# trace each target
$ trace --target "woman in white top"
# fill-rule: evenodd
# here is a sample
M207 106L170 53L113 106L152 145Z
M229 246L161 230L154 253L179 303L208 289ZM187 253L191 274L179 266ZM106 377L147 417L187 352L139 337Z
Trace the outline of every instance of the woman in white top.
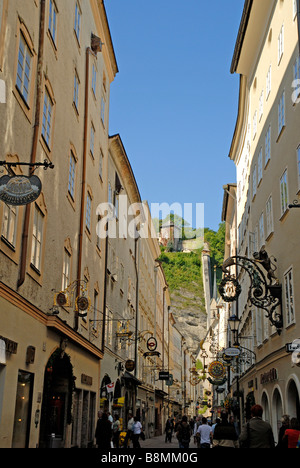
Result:
M136 417L134 417L134 422L132 430L133 430L132 439L133 444L133 448L140 448L139 438L142 431L142 426L138 418Z

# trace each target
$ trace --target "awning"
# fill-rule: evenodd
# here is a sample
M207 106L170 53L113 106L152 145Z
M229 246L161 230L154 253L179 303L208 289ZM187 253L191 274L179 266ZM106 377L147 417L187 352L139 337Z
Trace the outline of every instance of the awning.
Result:
M133 384L137 385L141 385L143 383L133 375L128 372L126 370L123 376L126 380L131 380Z

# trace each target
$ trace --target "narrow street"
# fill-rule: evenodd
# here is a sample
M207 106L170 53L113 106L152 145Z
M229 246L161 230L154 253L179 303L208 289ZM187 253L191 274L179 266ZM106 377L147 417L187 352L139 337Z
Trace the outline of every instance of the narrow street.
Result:
M169 442L165 443L165 434L162 435L146 439L145 441L140 441L141 448L150 448L169 449L167 448L174 449L179 448L178 441L175 435L174 437L173 435L171 443ZM193 444L192 442L191 447Z

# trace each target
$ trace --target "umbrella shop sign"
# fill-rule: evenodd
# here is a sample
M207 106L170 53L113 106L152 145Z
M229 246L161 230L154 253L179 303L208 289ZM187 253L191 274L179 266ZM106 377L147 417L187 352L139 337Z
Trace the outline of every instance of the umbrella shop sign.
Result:
M41 192L42 186L40 179L34 175L30 177L25 176L21 175L13 176L5 175L0 178L0 199L7 204L17 206L26 205L31 203L35 201L39 196Z

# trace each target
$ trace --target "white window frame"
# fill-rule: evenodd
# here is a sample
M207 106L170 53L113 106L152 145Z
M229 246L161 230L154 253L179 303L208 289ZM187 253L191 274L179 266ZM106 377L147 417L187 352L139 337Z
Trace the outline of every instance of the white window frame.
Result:
M92 198L89 192L87 193L86 208L86 227L88 230L90 234L91 232L91 214L92 202Z
M95 128L92 122L91 124L90 141L90 152L93 158L94 158L94 153L95 137Z
M280 135L282 131L285 126L285 91L283 91L281 96L279 100L278 107L278 136Z
M253 169L252 178L252 200L255 196L257 191L257 173L256 164Z
M293 266L285 272L284 277L284 289L285 305L285 309L286 325L288 326L294 323L295 323L295 311L294 296L295 298L294 291L293 270Z
M280 179L280 201L281 211L281 215L282 217L287 210L288 208L288 198L289 200L288 191L288 173L287 168L282 175Z
M48 28L49 32L54 44L56 45L57 31L57 13L58 13L56 5L54 1L55 0L49 0L49 17Z
M75 9L75 14L74 29L77 40L80 42L80 38L81 20L81 10L79 6L79 4L76 0Z
M3 214L2 233L2 237L13 247L17 246L16 245L17 224L18 214L18 207L10 205L3 203Z
M71 266L71 255L65 247L64 252L63 264L62 281L62 291L63 291L70 285L71 281L70 282Z
M21 31L20 36L18 55L18 60L16 82L16 86L22 97L28 105L29 100L30 88L31 75L32 65L32 54L30 49Z
M95 98L96 96L96 88L97 78L97 74L95 64L93 64L92 69L92 90L94 94Z
M50 148L51 142L52 118L53 108L53 103L50 95L48 91L47 87L45 87L44 100L43 110L42 129L42 136L44 140L48 147L49 148Z
M33 229L32 238L31 261L31 265L40 272L41 270L42 253L43 235L44 219L44 215L40 209L36 204L35 206L34 216Z
M70 151L69 168L69 174L68 191L73 200L74 200L75 190L75 186L76 166L76 159L73 153L73 151Z
M272 197L271 194L267 201L266 206L266 238L268 238L272 232L274 232L273 212L273 204Z
M263 162L262 164L263 154L262 149L261 147L258 156L258 170L257 185L259 185L262 179L263 175Z
M257 111L255 111L253 118L253 140L255 139L257 132Z
M280 64L284 51L284 23L281 27L280 32L278 38L278 65Z
M262 212L259 218L259 244L260 242L259 248L260 248L264 245L265 241L265 237L264 220L264 213Z
M269 125L268 129L265 136L265 167L266 167L271 158L271 125Z
M261 121L263 114L264 98L264 90L262 90L259 100L259 121Z
M269 67L266 79L266 100L267 100L270 94L271 90L271 85L272 71L272 67L270 64L270 67Z

